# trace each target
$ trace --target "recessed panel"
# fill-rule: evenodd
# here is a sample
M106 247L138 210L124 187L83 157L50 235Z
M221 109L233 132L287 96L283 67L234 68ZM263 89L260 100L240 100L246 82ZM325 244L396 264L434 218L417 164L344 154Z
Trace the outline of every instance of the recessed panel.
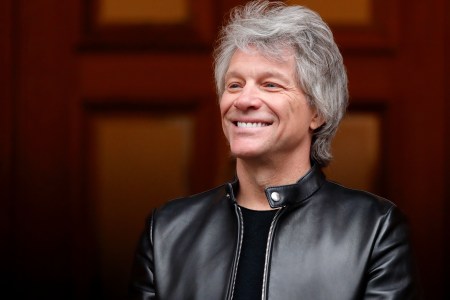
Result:
M324 170L329 179L336 181L348 187L356 189L360 189L376 193L380 191L381 161L381 149L382 145L381 136L381 117L379 113L375 112L349 112L343 120L340 126L332 145L332 149L334 158L330 165Z
M125 299L129 273L131 267L133 254L139 235L143 229L145 219L153 209L166 201L189 193L189 168L193 142L193 119L188 115L167 115L163 116L151 115L131 115L98 115L93 118L92 125L93 154L92 181L95 232L97 239L100 281L104 295L107 299Z
M119 0L99 0L99 13L98 22L102 25L115 25L119 24L123 25L138 24L179 24L184 22L187 18L189 14L187 0L129 0L125 1Z
M372 0L338 0L340 1L332 0L289 0L288 4L296 4L303 5L318 12L326 22L335 25L368 25L372 23L373 16L372 15Z

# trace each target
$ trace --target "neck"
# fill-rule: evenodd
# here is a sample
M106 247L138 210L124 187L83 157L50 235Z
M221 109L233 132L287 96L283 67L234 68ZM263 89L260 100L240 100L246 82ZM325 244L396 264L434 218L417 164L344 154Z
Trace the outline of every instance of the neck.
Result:
M266 187L291 184L295 183L304 175L308 172L311 167L309 159L296 161L283 160L283 163L276 163L272 161L254 161L237 158L236 170L240 185L237 200L240 206L255 210L270 210L271 208L265 194Z

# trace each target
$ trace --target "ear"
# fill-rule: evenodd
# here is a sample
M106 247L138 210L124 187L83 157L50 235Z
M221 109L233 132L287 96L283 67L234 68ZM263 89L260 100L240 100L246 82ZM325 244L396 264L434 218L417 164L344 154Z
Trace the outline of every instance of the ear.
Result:
M315 130L324 124L325 122L324 118L316 111L315 112L312 119L311 118L310 128L313 132Z

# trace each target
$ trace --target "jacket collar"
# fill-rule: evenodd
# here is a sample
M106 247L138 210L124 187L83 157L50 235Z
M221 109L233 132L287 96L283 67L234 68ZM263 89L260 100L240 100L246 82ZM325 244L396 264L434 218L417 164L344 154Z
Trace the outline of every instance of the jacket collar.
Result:
M322 186L325 181L325 176L316 162L312 162L312 167L300 180L293 184L287 185L269 187L265 189L265 194L270 206L273 208L279 208L299 203L307 199L315 193ZM234 181L227 184L227 196L231 198L235 203L236 201L235 195L238 193L239 187L239 182L237 176Z

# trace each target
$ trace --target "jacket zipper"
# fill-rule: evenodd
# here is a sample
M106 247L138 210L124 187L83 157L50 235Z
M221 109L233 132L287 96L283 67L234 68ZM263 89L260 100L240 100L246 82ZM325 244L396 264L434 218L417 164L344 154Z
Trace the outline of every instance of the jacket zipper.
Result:
M238 243L237 248L235 252L236 254L234 258L233 265L233 269L230 280L230 289L228 293L228 300L232 300L234 295L235 284L237 272L242 245L243 237L244 226L243 225L243 219L242 212L239 206L235 204L235 209L237 217L239 222L238 227Z
M284 207L280 209L279 209L275 215L272 221L270 226L269 231L266 247L265 260L264 269L263 280L262 291L262 295L261 299L266 300L267 298L267 287L268 271L269 261L271 256L271 252L273 239L274 230L280 216L284 211Z

